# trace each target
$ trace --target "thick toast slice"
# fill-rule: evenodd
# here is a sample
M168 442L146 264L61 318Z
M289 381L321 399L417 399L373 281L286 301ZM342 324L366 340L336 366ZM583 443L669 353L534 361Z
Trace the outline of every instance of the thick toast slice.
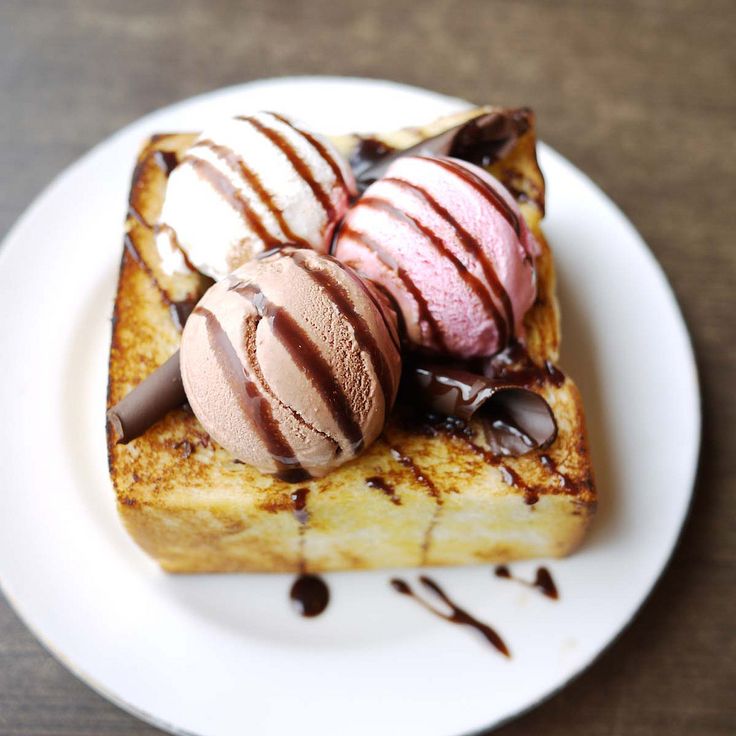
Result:
M558 436L550 448L517 458L496 458L489 453L480 425L461 429L406 421L400 410L395 411L381 438L361 456L326 476L294 487L240 463L209 437L194 416L184 409L174 411L129 445L115 445L108 431L109 465L120 514L134 540L168 572L340 570L425 565L455 565L569 555L581 542L597 507L581 397L572 380L556 375L535 388L547 398L558 423ZM177 315L211 283L199 274L169 276L162 270L151 226L161 209L171 155L184 151L196 134L156 135L144 145L134 172L114 316L109 368L108 408L115 403L176 351L180 334ZM511 149L488 169L512 190L544 251L538 262L538 300L526 317L528 353L538 366L558 359L559 324L552 256L539 227L544 205L544 181L536 162L534 122L529 111L512 111L525 116L528 126ZM473 109L425 126L374 137L396 148L406 148L479 113ZM354 135L333 139L346 156L359 141Z

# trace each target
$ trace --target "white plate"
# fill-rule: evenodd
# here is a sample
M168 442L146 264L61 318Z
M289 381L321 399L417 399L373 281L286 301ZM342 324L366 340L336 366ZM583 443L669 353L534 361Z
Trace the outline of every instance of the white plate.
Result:
M207 735L254 734L462 734L496 724L539 702L585 668L634 616L668 561L689 506L699 445L699 394L692 350L677 304L659 266L631 224L594 184L558 154L541 144L539 158L549 186L547 226L559 272L564 334L562 365L578 381L586 404L601 502L593 533L583 549L571 559L549 563L563 595L558 604L491 574L489 565L432 572L458 603L497 627L512 648L513 660L502 659L471 630L446 624L389 589L387 572L328 575L333 600L324 616L307 622L288 607L289 575L165 576L127 537L117 519L106 468L103 415L110 316L121 246L121 230L131 169L139 143L151 132L198 128L218 116L267 109L293 113L324 132L383 129L427 121L467 104L435 93L381 81L329 78L267 80L211 93L149 115L95 148L53 182L13 228L0 252L0 407L0 463L3 475L0 520L0 580L15 609L43 643L80 678L117 704L166 729ZM532 576L535 563L514 565L517 573Z

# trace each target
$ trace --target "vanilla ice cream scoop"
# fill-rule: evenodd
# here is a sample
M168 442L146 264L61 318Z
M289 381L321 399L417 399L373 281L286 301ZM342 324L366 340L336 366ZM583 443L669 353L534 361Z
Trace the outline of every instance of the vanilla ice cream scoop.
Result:
M240 460L291 482L321 476L355 456L379 436L397 394L401 366L395 315L381 294L338 261L310 250L287 248L247 263L210 288L194 310L183 331L180 351L181 375L190 407L211 436Z
M192 266L217 281L258 254L286 242L324 254L328 251L334 228L345 213L356 187L350 167L326 139L293 124L283 116L261 111L255 115L224 120L204 131L170 174L157 232L157 243L164 269L170 272L185 272Z

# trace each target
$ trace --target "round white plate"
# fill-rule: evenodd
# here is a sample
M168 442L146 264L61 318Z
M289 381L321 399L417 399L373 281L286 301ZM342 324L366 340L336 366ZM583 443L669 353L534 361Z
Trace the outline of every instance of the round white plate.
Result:
M490 566L436 570L432 574L459 604L496 627L510 645L514 658L505 661L472 630L446 624L389 588L389 572L329 574L332 601L325 615L311 621L298 618L287 603L290 575L166 576L131 542L118 521L106 468L104 413L108 343L128 184L137 148L145 136L158 131L195 130L219 116L271 108L295 115L324 132L387 129L428 121L466 105L462 101L389 82L338 78L298 78L264 81L210 93L151 114L96 147L54 181L13 228L0 251L0 407L0 464L3 474L0 522L0 578L6 595L38 638L79 677L118 705L164 728L201 735L391 733L446 736L471 732L500 722L541 701L588 665L634 616L668 561L688 508L699 446L700 419L697 377L687 332L667 280L640 237L619 210L590 180L546 145L539 148L549 192L546 226L558 267L564 334L562 364L582 388L600 493L600 510L590 539L572 559L548 563L562 593L559 603L493 575ZM535 562L512 566L519 575L533 576ZM416 570L400 574L414 582Z

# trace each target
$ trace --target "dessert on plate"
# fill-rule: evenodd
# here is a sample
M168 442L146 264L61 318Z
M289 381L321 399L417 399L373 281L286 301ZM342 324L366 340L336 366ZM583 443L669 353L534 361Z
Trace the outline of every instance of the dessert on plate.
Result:
M121 517L134 540L168 572L321 571L429 565L455 565L568 555L580 544L595 512L596 498L581 399L574 382L557 367L560 335L552 255L539 226L544 213L544 182L536 161L534 119L530 110L484 107L464 111L423 126L385 133L327 138L279 114L265 112L223 121L202 133L156 134L143 147L134 170L114 315L110 356L107 429L110 471Z

